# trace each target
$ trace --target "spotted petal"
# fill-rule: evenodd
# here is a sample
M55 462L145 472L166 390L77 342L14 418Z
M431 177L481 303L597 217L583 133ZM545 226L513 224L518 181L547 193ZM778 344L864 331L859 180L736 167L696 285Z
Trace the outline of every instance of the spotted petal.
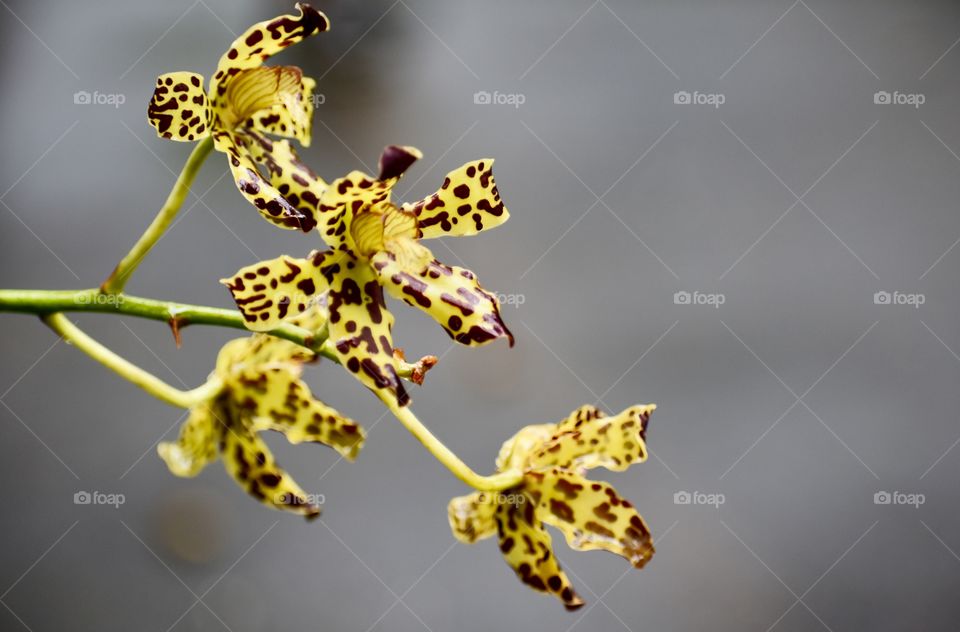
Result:
M581 607L584 603L574 590L568 578L561 568L552 550L551 538L535 515L531 501L524 496L520 496L519 502L499 504L496 513L496 519L500 549L506 561L514 570L521 581L536 590L553 594L561 600L567 609L572 610Z
M350 461L354 460L363 445L365 434L358 424L312 396L309 388L299 377L301 368L296 363L287 366L253 367L239 373L231 382L232 396L253 420L254 431L271 430L281 432L291 443L316 442L330 446Z
M284 255L274 259L244 267L231 278L221 280L229 289L249 328L254 331L267 331L276 327L288 317L304 312L316 296L326 290L326 282L322 271L328 263L332 253L328 251L314 251L307 259L299 259Z
M327 186L326 182L312 171L306 164L302 162L291 144L285 140L273 141L262 135L248 131L246 135L250 140L247 147L256 163L265 169L271 185L283 196L285 200L297 209L302 215L299 221L299 227L306 231L316 226L318 209L321 197Z
M482 159L467 163L459 168L448 173L440 189L431 195L415 203L404 205L404 209L412 212L417 216L421 239L447 236L469 236L500 225L508 220L509 214L502 201L492 174L493 159Z
M468 495L454 498L448 503L448 520L454 536L462 542L470 544L493 535L498 530L494 518L497 507L495 494L487 492L476 492Z
M158 77L156 86L147 110L149 123L156 129L158 136L171 140L190 142L209 136L212 117L210 105L203 87L203 78L199 74L181 71L163 74Z
M559 424L555 435L541 446L531 457L530 462L534 467L554 465L574 469L587 469L601 466L614 471L623 471L633 464L645 461L647 457L645 438L645 429L655 405L631 407L612 417L605 417L602 412L592 407L584 407L573 412L570 417Z
M211 80L210 91L220 96L224 94L231 80L242 70L258 67L271 56L309 36L328 30L330 25L326 16L307 4L297 3L298 15L285 15L255 24L238 37L219 61L216 74Z
M398 364L392 345L391 331L394 320L393 316L386 308L382 290L371 268L345 252L340 259L330 264L328 281L330 288L328 297L329 323L329 339L333 345L342 364L365 385L377 394L403 407L410 401L397 372Z
M582 550L603 549L624 557L635 567L642 568L654 553L651 535L644 521L628 501L619 497L615 489L608 483L591 481L570 470L554 467L526 472L524 489L536 504L536 518L561 530L571 548Z
M225 468L241 487L261 502L276 509L288 511L313 518L320 514L320 508L292 478L289 474L277 465L267 445L255 431L242 421L245 413L236 404L224 408L225 426L223 456Z
M370 260L382 284L392 296L422 310L432 316L455 341L468 346L478 346L501 337L508 338L512 347L513 337L500 316L498 298L481 287L472 271L454 266L447 266L432 258L421 268L404 266L404 260L389 252L379 252Z
M254 146L255 141L249 134L238 132L218 131L213 135L216 149L227 154L230 168L236 186L247 200L254 205L266 220L282 228L309 232L316 225L313 216L303 212L289 202L260 172L255 158L261 151Z
M162 442L158 444L157 449L159 455L167 465L172 474L182 477L194 477L208 464L216 460L219 451L220 425L209 406L201 405L191 410L188 418L181 428L177 442Z

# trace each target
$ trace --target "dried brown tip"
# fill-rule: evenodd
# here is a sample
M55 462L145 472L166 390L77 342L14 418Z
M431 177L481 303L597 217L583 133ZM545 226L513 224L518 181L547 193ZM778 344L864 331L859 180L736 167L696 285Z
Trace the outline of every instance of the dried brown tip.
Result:
M418 385L422 385L424 381L427 372L437 364L439 360L436 356L423 356L414 366L411 378L412 381Z

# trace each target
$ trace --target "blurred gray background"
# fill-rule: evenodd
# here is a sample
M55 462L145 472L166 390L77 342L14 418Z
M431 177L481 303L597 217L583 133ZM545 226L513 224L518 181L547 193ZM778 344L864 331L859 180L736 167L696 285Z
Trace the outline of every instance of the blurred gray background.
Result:
M442 363L413 394L417 414L474 468L489 472L500 443L525 424L554 421L584 402L617 411L636 402L657 402L648 438L654 456L623 474L599 473L639 507L657 538L657 555L643 572L606 553L573 553L553 534L559 556L588 605L575 614L518 583L492 541L455 545L444 516L447 500L467 491L338 367L326 363L309 373L315 392L366 425L370 438L357 463L339 462L332 451L268 438L282 463L306 489L327 497L322 522L306 523L255 504L214 464L193 481L174 478L155 454L156 442L174 437L182 416L68 347L30 316L0 314L0 476L4 482L0 532L0 627L4 630L493 630L956 630L960 573L960 426L960 304L955 283L960 259L960 127L957 123L960 7L949 2L632 2L628 0L442 2L322 2L334 29L277 57L319 79L313 146L302 154L328 180L356 168L373 168L384 144L413 144L426 154L397 190L408 202L434 191L446 172L475 157L495 157L497 180L513 219L481 237L430 243L439 259L475 269L485 286L514 299L503 311L519 342L473 350L452 347L444 333L421 313L396 304L395 340L412 355L442 354ZM176 69L210 74L235 35L252 23L292 10L292 3L215 0L156 2L5 2L1 3L0 287L71 288L97 286L159 208L190 148L156 138L144 115L156 74ZM216 280L258 259L310 251L318 236L273 230L236 194L221 155L210 157L179 220L128 285L134 294L229 307L231 300ZM104 315L73 317L100 339L177 386L200 384L232 330L188 327L180 350L163 324ZM78 490L125 494L121 508L74 505ZM124 95L122 106L74 104L76 91ZM723 504L676 503L680 492L722 495ZM906 494L923 494L920 506L902 504ZM491 104L474 103L479 91L491 92Z

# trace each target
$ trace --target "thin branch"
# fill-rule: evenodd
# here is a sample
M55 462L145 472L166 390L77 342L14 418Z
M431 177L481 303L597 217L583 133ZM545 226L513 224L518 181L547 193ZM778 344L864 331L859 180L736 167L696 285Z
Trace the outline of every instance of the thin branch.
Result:
M76 326L63 313L53 313L40 317L47 325L69 343L124 378L161 400L174 406L188 409L215 396L223 389L223 381L213 375L205 384L194 389L186 391L175 388L150 373L126 360L98 342Z
M213 137L209 137L196 144L161 209L133 247L121 260L100 288L105 293L118 293L122 291L130 277L158 240L164 235L179 211L190 190L191 185L205 160L213 148Z

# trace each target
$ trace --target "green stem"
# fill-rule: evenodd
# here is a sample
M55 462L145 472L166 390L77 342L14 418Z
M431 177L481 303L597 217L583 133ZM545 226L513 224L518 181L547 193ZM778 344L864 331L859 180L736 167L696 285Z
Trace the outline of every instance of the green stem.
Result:
M235 310L170 302L132 296L125 294L104 294L98 288L80 290L24 290L0 289L0 312L18 312L43 316L59 312L85 312L108 313L138 317L165 322L177 332L184 327L191 324L219 326L248 331L242 315ZM290 324L284 324L266 333L305 347L335 362L339 362L336 352L327 341L326 332L313 333L304 328ZM400 376L407 379L415 378L418 367L422 370L421 363L410 364L403 362L399 372Z
M489 476L483 476L475 472L425 427L409 407L399 407L382 396L382 400L398 420L423 444L426 449L456 476L460 480L467 485L479 491L502 491L513 488L520 484L522 480L522 473L516 470L509 470Z
M204 384L192 390L184 391L173 387L146 371L124 359L92 338L72 323L61 313L53 313L42 316L43 321L66 341L116 373L163 401L177 407L189 409L217 395L223 389L223 382L214 375Z
M128 253L121 260L100 288L105 293L112 294L121 292L132 274L142 260L166 231L176 216L190 191L190 187L205 160L213 148L213 137L209 137L196 144L161 209L146 230Z

